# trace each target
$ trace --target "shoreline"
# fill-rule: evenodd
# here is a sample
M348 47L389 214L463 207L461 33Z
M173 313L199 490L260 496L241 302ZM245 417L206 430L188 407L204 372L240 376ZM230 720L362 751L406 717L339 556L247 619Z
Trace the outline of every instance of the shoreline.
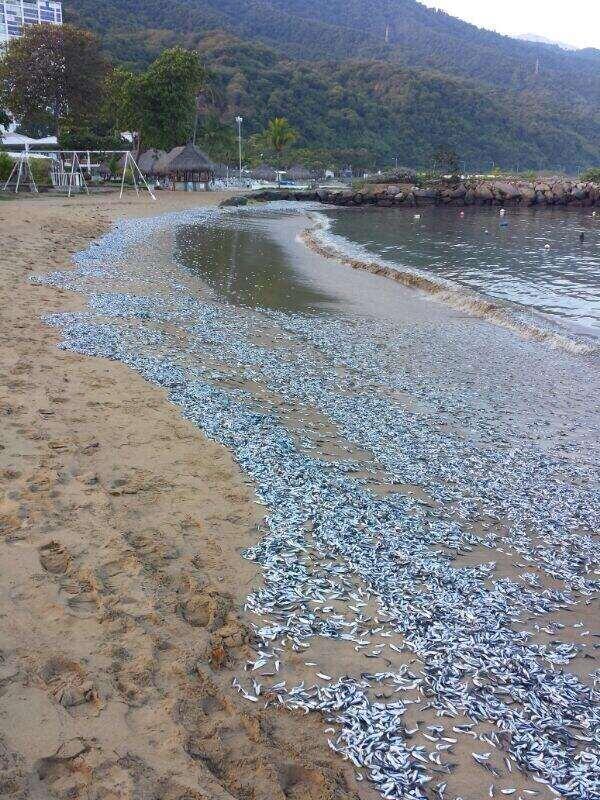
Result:
M47 313L85 310L84 295L28 282L30 274L75 268L71 257L111 229L119 217L144 217L219 201L221 195L178 195L149 200L19 200L0 205L0 219L8 246L2 255L2 410L0 536L0 602L2 606L0 669L0 744L3 753L0 794L20 800L87 797L90 790L125 799L140 791L170 797L233 800L229 788L245 782L260 796L281 797L285 785L332 798L354 797L344 769L320 738L316 721L306 721L304 735L298 738L288 717L279 722L277 712L264 713L241 707L231 685L232 668L243 658L249 633L239 614L256 569L238 556L237 548L254 543L263 511L226 449L209 440L166 399L166 393L118 362L89 358L59 349L60 332L40 320ZM236 732L230 744L223 730Z
M599 350L600 345L582 341L582 335L561 330L557 323L518 304L510 304L496 300L483 293L459 285L450 280L416 269L390 265L384 259L368 253L365 249L346 240L336 242L343 237L332 237L329 233L331 225L328 218L320 212L313 212L308 215L314 221L300 236L301 241L311 250L327 259L333 260L355 270L361 270L396 282L408 288L421 291L435 300L452 308L506 329L523 338L545 344L554 349L559 349L578 355L593 355ZM348 249L356 250L358 255L352 255Z

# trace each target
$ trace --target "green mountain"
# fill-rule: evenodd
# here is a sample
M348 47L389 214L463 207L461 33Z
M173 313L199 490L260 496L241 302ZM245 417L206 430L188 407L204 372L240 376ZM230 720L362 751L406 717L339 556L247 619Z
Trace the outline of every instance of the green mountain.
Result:
M521 41L483 30L411 0L202 0L172 0L167 5L153 0L71 0L66 11L72 22L97 31L114 61L136 68L144 66L164 48L177 44L199 48L221 83L221 113L225 119L241 112L251 133L262 128L269 117L286 115L301 133L300 147L326 150L353 159L352 151L368 151L371 161L390 162L395 158L412 166L427 167L436 148L445 144L455 149L470 168L489 168L493 162L507 167L536 168L581 167L600 162L600 50L564 51L557 47Z

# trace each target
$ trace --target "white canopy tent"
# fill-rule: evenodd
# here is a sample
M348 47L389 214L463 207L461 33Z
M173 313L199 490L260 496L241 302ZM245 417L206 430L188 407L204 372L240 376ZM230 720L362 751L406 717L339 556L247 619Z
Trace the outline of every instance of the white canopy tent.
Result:
M36 139L13 132L2 134L0 142L4 148L19 148L26 151L43 147L57 146L57 137L52 136Z

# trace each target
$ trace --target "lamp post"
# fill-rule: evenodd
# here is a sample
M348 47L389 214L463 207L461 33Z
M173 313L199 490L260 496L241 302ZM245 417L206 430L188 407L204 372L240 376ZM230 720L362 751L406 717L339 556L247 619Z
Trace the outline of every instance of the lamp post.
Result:
M236 116L236 120L238 127L238 139L239 161L239 178L241 183L242 177L242 126L243 118L240 116Z

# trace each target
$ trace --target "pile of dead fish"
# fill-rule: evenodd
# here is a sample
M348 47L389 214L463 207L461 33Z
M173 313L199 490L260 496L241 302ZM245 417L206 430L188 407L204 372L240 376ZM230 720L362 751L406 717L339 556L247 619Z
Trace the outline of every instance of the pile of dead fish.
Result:
M600 798L600 708L594 682L584 682L564 669L577 656L595 657L585 631L577 628L579 643L538 640L540 630L556 636L564 626L548 616L569 611L576 625L577 609L597 594L598 543L591 534L600 527L600 501L587 463L542 452L535 442L473 440L436 425L442 413L466 418L465 399L456 388L444 390L425 375L411 376L401 370L402 354L423 334L371 321L308 318L274 312L244 313L225 305L198 301L171 283L159 294L124 293L124 265L139 237L165 225L163 220L125 224L81 256L75 272L47 276L43 282L88 293L89 312L51 315L47 320L62 329L65 349L120 361L169 391L172 402L208 436L230 448L266 509L266 534L244 554L263 568L263 585L248 596L246 609L256 617L257 656L234 684L247 700L320 713L328 720L330 747L355 766L358 780L368 778L386 798L444 797L456 737L471 734L490 752L473 752L473 761L498 781L517 768L568 800ZM279 677L290 651L303 652L310 665L310 645L318 638L335 641L388 664L385 671L352 676L317 673L314 683L290 685ZM412 705L439 721L421 730L430 745L416 744L403 719ZM290 427L278 405L315 412L328 426ZM391 486L418 485L429 498L426 503L396 491L380 497L371 487L379 481ZM509 553L518 577L497 577L494 558ZM490 560L459 567L453 561L479 547ZM273 349L255 343L255 333L270 329L278 341ZM423 409L406 410L396 393L408 391ZM327 441L344 447L348 457L326 455ZM477 723L493 723L493 733L477 734ZM481 429L492 431L491 419L481 410ZM399 655L410 654L416 665L411 672ZM502 775L490 754L495 749L501 755ZM555 578L554 588L544 588L544 576ZM149 269L148 286L161 283ZM259 399L259 388L278 403ZM367 461L355 460L357 451L369 454Z

